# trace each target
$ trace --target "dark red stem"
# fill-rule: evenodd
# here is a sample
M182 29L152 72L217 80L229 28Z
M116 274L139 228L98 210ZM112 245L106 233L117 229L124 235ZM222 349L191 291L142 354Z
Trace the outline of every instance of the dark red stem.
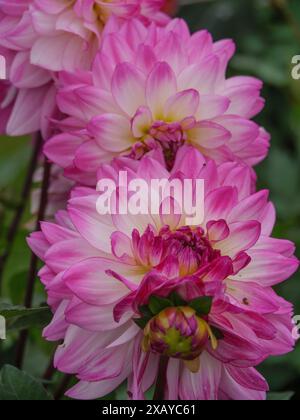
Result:
M161 356L159 366L158 375L153 400L156 401L164 401L165 397L165 394L167 386L167 370L169 359L169 358L165 356Z
M44 168L44 173L43 178L42 187L39 210L37 218L36 230L39 230L40 226L40 221L44 220L45 215L48 201L48 191L50 183L51 169L51 164L45 159ZM32 252L30 266L24 303L25 308L31 308L33 299L35 282L38 270L39 258ZM26 347L28 336L28 330L23 330L20 334L19 340L17 345L16 356L16 365L18 368L22 368Z

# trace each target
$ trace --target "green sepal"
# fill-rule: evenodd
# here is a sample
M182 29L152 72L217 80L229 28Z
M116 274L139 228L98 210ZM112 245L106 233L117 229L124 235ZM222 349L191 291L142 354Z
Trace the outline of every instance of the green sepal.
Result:
M196 299L195 299L190 302L189 302L188 306L195 310L197 314L198 315L202 316L206 316L210 313L212 305L212 301L213 301L212 297L201 297Z
M137 318L133 319L133 320L137 326L143 330L144 330L148 322L148 320L144 318Z
M165 309L169 307L173 307L174 306L173 302L169 299L168 298L164 298L157 296L151 296L149 301L149 305L148 305L153 315L157 315L158 314Z
M143 305L138 308L140 313L143 317L148 318L150 320L153 316L153 314L149 308L148 305Z

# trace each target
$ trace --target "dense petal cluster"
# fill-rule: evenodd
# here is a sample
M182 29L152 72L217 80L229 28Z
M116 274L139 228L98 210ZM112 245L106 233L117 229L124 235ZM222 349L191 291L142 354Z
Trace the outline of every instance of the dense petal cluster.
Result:
M111 16L115 16L121 21L134 17L139 18L147 25L153 20L160 25L166 24L170 19L162 10L165 5L165 0L112 0L108 1L92 0L24 0L20 1L0 0L0 47L4 49L0 53L6 58L8 70L8 77L12 87L7 98L3 101L1 97L1 108L8 112L7 105L14 104L6 129L7 133L14 136L32 133L41 129L46 139L50 135L49 118L55 116L56 103L55 99L57 76L57 72L63 70L75 71L79 69L89 69L102 40L102 33Z
M8 0L4 0L0 2L0 53L5 57L6 61L8 80L0 84L9 83L5 97L1 98L0 108L1 115L6 114L7 123L6 127L1 128L1 132L6 132L10 135L21 135L42 131L45 137L50 136L49 123L48 119L56 107L55 97L56 91L53 84L53 77L50 72L33 65L30 58L31 49L37 37L32 25L31 15L29 10L32 0L27 0L16 2L12 2Z
M214 41L206 30L192 34L183 20L169 18L176 7L175 0L0 0L0 53L6 60L8 80L0 82L0 132L18 136L39 131L46 141L44 153L52 165L47 189L48 203L44 218L49 219L56 213L54 222L41 221L41 231L33 233L28 240L29 245L45 264L39 274L46 290L54 318L43 334L49 341L61 341L55 356L55 365L60 371L77 376L79 383L67 393L73 398L90 399L104 397L127 379L129 398L144 399L147 392L165 375L164 399L235 400L265 400L268 384L255 368L268 357L288 353L294 348L292 316L293 306L277 295L272 287L289 278L299 267L294 244L271 236L275 221L275 211L267 190L256 192L256 177L253 167L264 159L268 153L270 135L252 119L265 107L261 96L262 82L252 77L227 77L227 67L235 52L235 44L230 40ZM163 212L164 200L159 205L158 213L153 212L151 198L153 179L175 181L192 181L192 198L197 194L197 180L205 181L203 221L195 226L188 223L186 211L176 212L179 204L173 196L167 213ZM138 199L143 215L110 211L103 215L97 206L104 193L95 189L97 181L106 179L118 183L122 171L130 181L143 180L148 190ZM128 199L117 188L110 204L128 205ZM39 189L33 192L32 213L37 214L42 194ZM43 174L38 170L34 180L40 184Z
M172 167L178 149L184 144L193 145L207 157L214 159L218 163L232 161L244 162L252 166L264 159L269 149L269 134L250 119L262 110L264 102L260 95L262 82L252 77L235 77L226 79L227 66L236 49L231 39L214 43L210 34L204 30L191 35L185 21L173 20L164 28L153 25L147 27L137 20L133 19L120 26L112 20L110 30L104 35L100 51L95 60L92 71L75 75L66 73L61 75L61 88L58 95L58 104L62 113L69 116L62 125L62 133L50 140L45 150L47 156L65 169L66 176L76 180L85 180L90 185L94 185L96 171L102 163L108 163L119 154L138 159L150 150L159 147L164 151L168 168Z
M98 177L117 179L120 170L126 170L130 179L142 178L150 184L152 179L204 179L206 183L204 223L196 227L186 226L184 215L101 215L96 211L99 194L88 188L75 188L67 211L58 212L55 223L41 223L42 232L33 233L27 242L46 264L39 274L46 287L50 304L54 313L53 320L43 334L49 340L65 340L55 355L55 366L63 372L76 374L80 382L68 394L73 397L83 399L99 398L106 395L128 378L128 394L134 399L143 399L145 393L156 381L161 356L168 356L166 399L264 399L268 387L264 379L253 368L271 355L280 355L293 350L292 305L277 296L272 287L286 279L297 270L299 263L294 256L294 246L290 241L271 238L275 217L274 207L268 200L268 191L255 192L251 170L248 166L235 163L223 163L218 168L213 161L207 162L195 148L185 146L179 151L171 172L166 169L158 152L151 152L139 162L126 158L116 159L111 166L103 165Z
M76 0L72 1L64 0L34 0L31 10L31 14L33 21L33 26L39 37L32 47L31 58L33 63L48 70L57 71L84 68L89 69L99 45L106 24L112 15L121 20L125 20L138 17L143 23L148 24L153 21L160 25L164 25L169 21L169 17L161 11L165 4L165 0L110 0L106 1L96 0Z

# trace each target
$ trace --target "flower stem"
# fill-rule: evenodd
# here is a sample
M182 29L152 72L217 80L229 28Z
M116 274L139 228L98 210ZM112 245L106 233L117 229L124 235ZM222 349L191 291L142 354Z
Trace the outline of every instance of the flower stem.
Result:
M44 167L44 171L40 203L36 226L37 231L40 227L40 221L44 220L45 215L48 201L48 191L50 183L51 168L51 164L45 159ZM39 258L32 252L29 272L25 297L24 304L25 308L31 308L33 299L34 291L34 287L38 269ZM28 336L28 330L23 330L20 334L19 340L17 345L16 358L16 366L20 369L22 366L25 353Z
M54 364L54 354L53 354L50 359L49 363L43 375L43 380L46 381L51 381L56 370L55 371Z
M54 399L57 400L61 400L64 396L67 389L72 378L72 376L70 375L65 375L62 380L58 388L55 392L54 395Z
M51 164L45 159L44 167L44 171L40 203L36 226L36 230L40 230L40 222L44 220L48 202L48 191L50 183L51 168ZM31 262L27 286L24 304L26 308L30 308L32 305L33 296L34 292L34 286L35 280L37 273L37 268L39 259L33 252L32 255Z
M29 198L33 180L34 174L37 167L38 161L42 146L43 141L42 137L40 133L36 133L34 137L34 146L28 170L23 187L19 203L16 209L16 211L8 231L6 238L6 248L4 253L0 257L0 288L1 290L2 281L6 263L11 253L16 235L18 231L27 203Z
M165 393L167 385L167 370L169 359L169 358L165 356L161 356L159 364L158 376L157 379L156 386L153 399L155 401L164 401L165 397Z

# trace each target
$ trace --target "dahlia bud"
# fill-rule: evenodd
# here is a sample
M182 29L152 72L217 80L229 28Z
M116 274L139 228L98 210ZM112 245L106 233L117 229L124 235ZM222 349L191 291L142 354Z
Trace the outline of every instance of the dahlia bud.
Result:
M149 321L144 330L144 336L143 347L144 351L149 351L169 357L181 359L187 361L192 361L198 358L206 346L209 339L213 348L217 349L217 341L211 329L206 321L197 315L196 311L192 308L187 306L180 306L178 307L169 307L163 310Z

